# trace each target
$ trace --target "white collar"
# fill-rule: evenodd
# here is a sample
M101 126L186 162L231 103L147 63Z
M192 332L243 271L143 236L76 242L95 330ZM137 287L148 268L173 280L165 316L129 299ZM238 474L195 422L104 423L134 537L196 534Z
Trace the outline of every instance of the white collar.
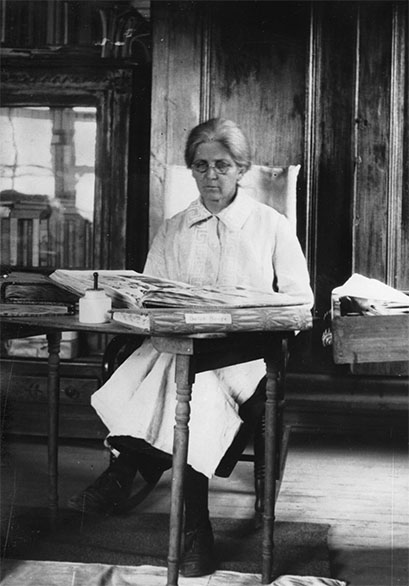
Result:
M187 209L187 219L189 228L196 224L207 220L215 216L231 230L240 230L255 207L255 201L243 192L239 187L237 195L231 204L216 214L212 214L203 204L199 198L192 202Z

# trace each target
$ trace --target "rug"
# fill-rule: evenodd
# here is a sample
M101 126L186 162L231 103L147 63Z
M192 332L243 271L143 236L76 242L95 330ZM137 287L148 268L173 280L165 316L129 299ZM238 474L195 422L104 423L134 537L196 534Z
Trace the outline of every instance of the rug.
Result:
M167 572L165 568L149 566L132 567L126 566L111 566L104 564L81 564L62 562L50 562L6 560L2 568L2 578L1 585L6 586L163 586L166 582ZM180 576L178 580L179 586L240 586L258 586L262 583L259 575L224 571L218 571L211 575L198 578L185 578ZM346 582L324 578L289 576L282 576L273 581L270 586L347 586Z
M169 516L164 514L153 514L132 512L125 515L88 518L67 510L61 510L58 525L50 532L46 509L33 509L27 508L14 515L2 545L3 557L25 560L41 560L119 565L136 565L166 566L168 539ZM276 522L274 537L275 544L273 573L276 577L285 574L330 577L327 544L328 525L304 523ZM236 519L214 518L212 522L215 536L215 548L218 558L218 569L244 573L261 573L261 547L262 531L255 528L253 519Z

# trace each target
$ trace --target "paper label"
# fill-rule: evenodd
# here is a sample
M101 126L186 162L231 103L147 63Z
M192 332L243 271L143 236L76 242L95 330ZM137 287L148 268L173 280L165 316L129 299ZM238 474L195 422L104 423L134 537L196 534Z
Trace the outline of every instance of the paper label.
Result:
M232 324L232 319L231 314L227 313L196 313L192 314L185 314L185 322L188 324Z

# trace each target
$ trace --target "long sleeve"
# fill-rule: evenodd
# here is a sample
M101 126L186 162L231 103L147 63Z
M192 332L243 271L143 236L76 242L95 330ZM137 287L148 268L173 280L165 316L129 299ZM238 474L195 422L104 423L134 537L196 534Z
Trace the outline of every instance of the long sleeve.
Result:
M166 222L159 229L151 245L143 271L145 274L161 278L172 278L172 276L168 275L165 252L166 248Z
M300 244L289 223L285 217L281 216L277 225L277 229L273 254L273 267L276 279L276 284L278 292L287 294L302 299L305 303L309 303L313 304L314 299L310 284L310 279L305 258Z

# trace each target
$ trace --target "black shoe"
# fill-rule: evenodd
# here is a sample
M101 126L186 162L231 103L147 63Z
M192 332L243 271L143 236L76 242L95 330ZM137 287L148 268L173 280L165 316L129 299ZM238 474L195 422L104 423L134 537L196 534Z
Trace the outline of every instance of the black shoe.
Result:
M180 570L182 575L186 577L198 577L212 574L215 570L216 564L213 556L214 542L212 528L209 520L207 523L190 532L186 532L184 538L184 553L182 557Z
M123 504L130 496L132 485L132 479L126 482L120 481L115 474L109 468L96 479L96 481L84 490L70 498L67 504L68 508L78 511L85 514L109 514L114 512L115 508Z
M156 484L165 471L172 467L172 461L168 462L164 460L155 458L147 458L139 457L138 465L138 469L140 474L147 484Z

